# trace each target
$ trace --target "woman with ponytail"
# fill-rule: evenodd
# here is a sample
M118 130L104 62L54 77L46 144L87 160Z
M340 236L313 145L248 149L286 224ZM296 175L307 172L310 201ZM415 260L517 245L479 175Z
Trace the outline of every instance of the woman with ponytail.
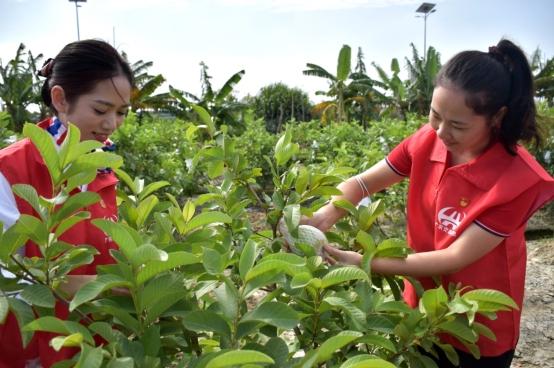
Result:
M443 66L437 76L429 116L429 122L393 149L385 159L366 171L341 183L338 188L344 192L304 221L325 231L346 213L333 205L333 200L344 199L356 204L367 194L375 193L407 177L410 181L407 201L408 225L407 241L415 252L404 259L381 258L373 259L371 269L375 273L412 276L419 280L426 289L436 287L431 277L440 276L443 286L460 283L469 288L495 289L511 295L520 309L499 313L496 320L477 318L496 334L496 342L482 337L477 343L481 353L481 359L475 359L458 340L445 338L458 352L461 367L509 367L518 341L525 280L526 248L524 233L527 221L534 212L554 198L554 180L519 143L533 141L540 143L536 120L532 74L526 56L520 48L508 40L502 40L486 52L467 51L457 54ZM362 257L359 253L325 246L329 261L359 265ZM415 308L419 302L411 283L405 283L404 299ZM436 361L439 367L453 367L442 354Z
M105 150L113 150L114 146L108 138L121 124L129 108L133 76L128 64L115 49L106 42L95 40L85 40L67 44L56 57L47 61L38 74L46 79L42 89L42 98L52 111L52 117L37 124L48 132L58 148L66 137L68 121L80 128L81 140L96 140L102 142ZM34 215L30 205L14 195L10 186L19 183L32 185L40 195L47 197L52 195L51 180L45 164L33 143L27 138L0 150L0 219L5 229L13 225L21 214ZM71 357L76 351L67 349L56 352L49 344L52 334L37 333L27 348L23 348L18 325L13 313L0 326L0 368L20 368L34 366L50 367L54 363ZM113 263L109 251L117 246L112 240L87 220L78 224L63 234L62 240L72 245L88 244L97 248L98 252L92 264L78 268L72 272L63 290L70 294L76 292L80 286L96 277L96 265ZM117 220L117 211L115 186L117 179L110 169L98 170L96 178L86 186L81 187L80 191L93 191L99 194L101 201L87 208L91 215L91 219L98 218ZM32 244L27 244L23 251L27 257L41 257L39 249ZM63 318L68 314L65 306L56 305L57 316Z

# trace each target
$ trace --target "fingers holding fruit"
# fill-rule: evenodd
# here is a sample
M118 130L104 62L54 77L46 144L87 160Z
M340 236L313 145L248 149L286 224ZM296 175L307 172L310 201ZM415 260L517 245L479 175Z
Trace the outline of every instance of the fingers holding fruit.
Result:
M342 264L359 265L362 257L359 253L352 251L347 251L338 249L332 246L327 244L323 248L325 255L325 259L331 264L341 263Z
M298 244L306 244L312 247L317 255L323 256L323 248L328 242L324 233L314 226L302 224L298 226L297 236L293 238L284 220L281 220L278 227L280 232L284 239L286 245L293 253L302 253L298 247Z

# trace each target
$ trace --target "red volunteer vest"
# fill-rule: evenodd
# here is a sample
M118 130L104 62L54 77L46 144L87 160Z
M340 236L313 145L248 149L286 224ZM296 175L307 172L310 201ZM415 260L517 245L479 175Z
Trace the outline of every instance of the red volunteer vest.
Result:
M410 178L408 197L408 243L417 253L447 248L470 224L475 223L487 231L505 238L496 248L477 261L456 273L442 276L442 283L445 288L452 282L476 288L487 288L499 290L509 295L522 307L525 278L526 252L524 233L527 220L541 206L554 198L554 180L523 147L517 146L517 156L510 155L499 142L495 143L479 157L465 164L448 167L447 162L448 151L430 126L425 125L393 150L387 158L387 162L394 171ZM496 356L515 348L518 340L521 311L499 312L495 321L480 317L476 319L492 329L497 338L496 343L483 337L477 343L483 356ZM413 307L417 306L418 300L413 286L407 282L403 298ZM463 345L454 339L447 337L443 340L462 350L467 351ZM436 287L431 278L421 278L421 282L426 289Z
M31 185L37 190L38 194L47 197L52 197L52 186L49 174L43 160L38 151L29 139L23 139L0 151L0 171L11 185L20 183ZM49 341L54 335L43 333L36 333L35 337L24 353L18 327L14 316L10 313L4 325L0 325L0 368L12 368L23 367L27 359L39 356L43 367L48 367L57 361L71 357L75 353L74 349L57 353L48 345ZM109 264L114 262L109 253L109 249L116 249L117 245L99 229L92 225L88 219L79 223L62 235L60 239L70 244L78 245L85 244L94 246L99 252L95 257L92 264L83 266L75 270L70 274L95 275L97 265ZM115 185L118 181L114 174L110 173L99 173L93 182L88 185L88 191L95 192L100 195L101 201L83 209L91 213L91 219L102 218L117 221L117 211ZM17 206L21 214L37 215L29 204L15 196ZM40 251L36 245L30 243L25 246L25 254L29 257L35 256L41 257ZM67 310L58 304L56 308L58 318L67 318ZM46 126L49 121L45 120L38 124L42 127Z

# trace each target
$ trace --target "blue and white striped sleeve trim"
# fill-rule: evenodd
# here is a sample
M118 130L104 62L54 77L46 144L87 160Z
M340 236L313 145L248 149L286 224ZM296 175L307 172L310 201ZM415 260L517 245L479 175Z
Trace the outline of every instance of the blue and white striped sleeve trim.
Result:
M385 160L389 167L397 174L401 176L403 176L407 177L408 175L404 173L401 172L401 171L394 167L394 165L389 161L388 157L385 157Z
M481 222L477 220L474 220L474 223L484 230L494 235L505 238L510 236L510 234L500 232L493 229L489 227Z

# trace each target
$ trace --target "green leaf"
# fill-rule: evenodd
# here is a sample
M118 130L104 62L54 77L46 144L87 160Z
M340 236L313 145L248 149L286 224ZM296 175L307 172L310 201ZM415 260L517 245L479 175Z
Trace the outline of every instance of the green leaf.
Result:
M14 225L7 229L4 233L0 235L0 238L2 246L0 246L0 259L5 262L7 262L10 256L14 254L18 249L26 243L29 238L27 235L23 234L18 230L19 226L17 222Z
M477 322L473 322L472 326L477 333L488 338L489 339L493 341L497 340L495 335L493 331L485 325L481 323Z
M291 142L292 134L290 130L287 130L284 135L280 137L275 146L275 151L274 155L276 162L277 166L282 166L288 162L299 150L299 145Z
M81 211L72 216L61 221L57 227L56 226L55 233L56 237L60 237L64 233L77 224L85 220L90 219L91 215L89 211Z
M396 368L397 366L391 363L379 358L372 356L367 355L358 355L350 358L342 364L339 368Z
M383 348L393 353L397 353L396 347L392 341L385 337L380 335L374 334L367 334L358 339L358 343L368 344L373 347L378 347Z
M37 319L29 323L22 328L23 331L42 331L55 333L63 335L69 335L75 333L81 333L84 340L90 344L93 344L94 342L90 333L87 328L80 324L76 322L70 321L64 321L55 317L49 316L45 316Z
M443 351L450 362L457 366L459 365L459 357L456 351L453 347L453 345L436 343L441 349Z
M336 350L340 349L356 340L363 335L361 332L353 331L342 331L337 334L329 338L323 342L317 351L317 362L320 363L324 362L328 360L332 357Z
M106 367L107 368L134 368L135 366L133 358L129 357L124 357L120 358L115 358L111 360L110 361Z
M67 133L65 138L61 145L59 152L59 160L61 168L66 167L67 163L71 162L74 157L68 158L68 154L74 151L76 146L80 143L80 130L74 125L70 123L68 126ZM101 146L101 143L93 141L97 146Z
M189 222L194 215L195 213L196 207L194 203L190 200L188 200L184 206L182 211L183 217L185 222Z
M346 81L349 76L351 72L351 48L347 45L343 45L339 53L337 68L337 75L336 77L338 81Z
M24 287L20 295L23 300L30 304L34 306L49 308L54 308L55 304L55 299L53 295L51 290L46 286L41 284L33 284Z
M132 192L134 195L138 195L138 189L135 183L131 177L124 171L121 169L114 169L114 171L117 177L123 181Z
M504 293L496 290L488 289L478 289L469 291L462 295L462 298L466 300L476 301L481 308L481 304L488 302L498 304L502 306L506 306L514 309L519 310L519 307L511 297Z
M331 271L326 275L322 279L322 288L327 288L334 285L353 280L363 280L369 282L369 278L365 272L358 268L353 266L346 266L335 269Z
M102 347L93 348L88 345L82 344L81 347L81 352L78 361L74 368L100 368L102 364L103 360L103 352Z
M295 275L302 272L308 272L308 269L304 266L300 266L294 265L288 262L276 259L273 259L262 262L254 267L247 273L244 281L247 283L249 282L258 276L268 272L276 271L281 273L285 273L291 276Z
M221 212L213 211L208 212L203 212L198 215L194 217L186 224L184 234L188 233L192 230L202 226L219 223L231 223L233 218Z
M34 210L40 217L43 221L45 218L45 212L41 205L40 206L39 196L36 190L33 186L26 184L13 184L12 187L12 191L18 196L24 200L31 205Z
M419 308L422 313L426 313L429 318L433 318L437 316L441 316L447 309L446 303L448 302L448 296L446 292L441 285L440 287L433 289L426 290L420 300L419 304Z
M314 278L309 272L302 272L293 276L293 277L290 283L290 287L293 289L303 288L307 286L311 283Z
M111 343L115 342L117 338L116 334L112 328L112 325L109 324L105 322L93 322L88 326L91 331L100 336L104 339L109 343Z
M242 279L244 280L247 273L251 269L254 264L255 260L257 256L257 246L256 242L251 239L249 239L244 246L240 256L239 265L239 273Z
M142 201L141 201L137 208L138 215L136 221L137 228L141 228L145 223L149 216L152 211L159 202L158 198L154 196L151 196Z
M140 265L146 264L153 261L160 261L164 262L168 260L168 254L164 251L158 248L152 244L147 243L143 244L134 250L129 258L130 262L134 267L138 267Z
M298 227L300 223L301 218L301 214L300 205L292 205L290 206L286 206L284 210L284 219L288 230L293 237L297 237L298 233Z
M372 253L375 249L375 244L374 240L372 236L366 232L362 230L361 230L357 233L356 237L356 241L363 247L365 253Z
M51 136L48 132L34 124L26 123L23 128L23 135L31 140L36 148L37 148L47 167L52 179L52 183L57 183L61 173L61 168L58 159L58 154Z
M264 351L263 352L268 354L272 358L276 361L274 366L279 367L285 366L285 364L289 359L289 351L288 347L286 343L283 339L277 337L273 337L268 340L264 347Z
M304 192L306 189L309 183L310 177L310 173L306 167L300 167L298 175L296 179L295 186L296 192L300 194Z
M199 258L194 254L182 251L177 252L169 253L166 261L152 261L148 263L138 272L136 281L138 285L142 284L153 277L164 272L181 266L199 263L201 262Z
M148 196L154 192L160 189L169 185L171 184L167 181L158 181L149 184L141 191L138 197L139 201L141 201Z
M194 311L192 312L186 313L182 320L183 325L189 330L197 332L201 332L210 331L215 332L227 338L231 338L231 330L228 322L220 315L210 311Z
M190 104L190 106L198 116L200 118L201 122L207 126L207 130L210 136L214 135L216 130L215 125L210 115L207 110L200 106L195 104Z
M76 333L66 336L59 336L54 338L50 341L50 345L52 346L55 351L60 351L64 347L76 347L80 345L83 341L83 335L80 333Z
M70 123L68 135L62 144L60 151L60 157L62 160L62 167L74 161L79 157L83 155L91 152L102 147L102 143L97 141L89 140L80 142L80 132L78 128ZM64 157L64 153L63 151L66 146L66 142L70 144L71 147L67 147L68 151L67 156ZM79 143L74 144L75 141Z
M101 293L107 290L111 289L115 287L128 287L132 286L131 284L120 277L116 275L108 274L99 276L94 280L89 282L82 286L77 292L70 303L69 310L72 311L79 306L89 301L94 299Z
M17 230L16 231L26 236L39 245L45 245L48 243L49 233L44 223L37 218L26 214L21 214L15 225Z
M9 311L9 305L8 300L4 295L0 295L0 325L4 323Z
M227 257L221 254L217 251L213 249L204 247L203 250L203 265L205 269L209 274L216 275L222 273L226 266L227 262Z
M266 354L257 351L251 350L236 350L234 351L228 351L221 354L212 359L207 363L206 368L219 368L237 366L242 366L248 364L273 364L274 360Z
M280 302L266 302L249 312L245 314L241 320L241 322L254 321L262 322L279 328L290 329L294 328L298 323L300 318L297 312L293 310L290 306Z
M161 346L160 325L151 325L145 332L140 339L142 344L144 348L145 355L153 357L157 357Z
M401 239L389 238L381 242L378 246L374 257L382 257L405 258L412 250L407 246L406 241Z
M230 320L234 320L238 315L238 309L241 299L238 291L234 284L227 277L223 276L224 281L219 287L214 290L215 298L217 301L220 309L226 317Z
M82 168L77 172L75 174L68 178L66 183L65 190L71 191L78 187L91 183L96 177L97 173L97 169L91 168Z
M467 342L474 343L478 340L478 335L467 325L467 321L463 321L460 317L452 320L443 322L437 325L440 330L448 333L459 339L465 340Z
M364 312L360 309L347 300L343 298L337 297L326 297L323 301L332 306L338 308L342 310L351 318L354 323L354 328L361 331L365 330L365 322L366 316Z
M333 200L333 202L332 202L334 206L345 210L348 211L349 214L353 216L357 216L358 212L358 211L354 205L349 201L344 199L339 199L341 200Z
M128 259L130 258L133 252L137 247L135 240L129 231L120 223L116 223L112 221L101 219L95 219L90 222L108 234L119 247Z
M70 196L60 209L55 212L53 216L52 223L57 223L64 219L73 214L78 210L89 206L100 201L100 196L94 192L86 191L84 192L80 192Z

